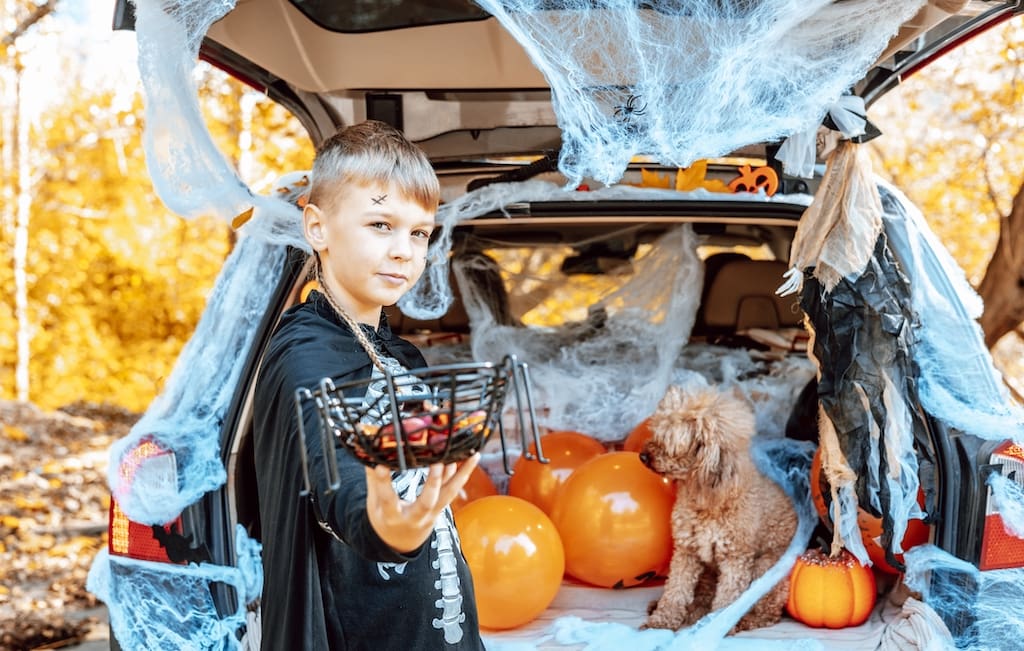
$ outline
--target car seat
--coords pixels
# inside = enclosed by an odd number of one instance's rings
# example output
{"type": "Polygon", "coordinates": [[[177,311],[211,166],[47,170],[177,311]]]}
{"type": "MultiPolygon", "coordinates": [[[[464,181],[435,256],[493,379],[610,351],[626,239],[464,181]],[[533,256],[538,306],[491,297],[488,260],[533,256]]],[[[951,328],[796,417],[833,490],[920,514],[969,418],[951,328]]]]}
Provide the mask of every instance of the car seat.
{"type": "Polygon", "coordinates": [[[707,336],[730,335],[752,328],[775,329],[801,327],[803,316],[799,306],[799,298],[795,295],[781,297],[776,294],[776,289],[784,282],[783,274],[789,269],[784,262],[775,260],[734,259],[725,261],[709,281],[706,277],[706,293],[701,312],[703,332],[707,336]]]}

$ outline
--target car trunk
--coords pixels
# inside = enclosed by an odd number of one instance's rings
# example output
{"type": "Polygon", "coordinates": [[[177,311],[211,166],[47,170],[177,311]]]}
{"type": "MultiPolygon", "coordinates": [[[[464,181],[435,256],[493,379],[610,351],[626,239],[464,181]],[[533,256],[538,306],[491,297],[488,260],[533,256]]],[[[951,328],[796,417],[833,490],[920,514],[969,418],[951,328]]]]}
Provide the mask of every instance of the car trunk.
{"type": "MultiPolygon", "coordinates": [[[[382,119],[400,127],[436,161],[441,176],[453,179],[446,201],[453,201],[471,187],[465,180],[478,175],[465,170],[493,165],[499,179],[533,163],[538,155],[556,151],[564,144],[548,84],[525,51],[494,18],[484,18],[467,3],[440,3],[448,11],[444,20],[433,25],[422,15],[400,13],[405,2],[336,31],[324,29],[325,17],[310,21],[294,4],[283,0],[241,0],[233,11],[210,28],[200,56],[264,91],[296,113],[317,143],[340,126],[369,118],[382,119]],[[431,65],[424,59],[393,56],[398,47],[435,54],[444,65],[431,65]],[[522,157],[494,162],[496,154],[522,157]],[[441,34],[440,46],[424,45],[441,34]],[[398,26],[410,20],[418,26],[398,26]]],[[[948,46],[1021,11],[1018,2],[930,3],[901,29],[870,73],[855,89],[869,102],[944,51],[948,46]],[[952,17],[942,7],[964,10],[952,17]]],[[[591,588],[567,579],[565,589],[542,619],[514,631],[489,634],[496,644],[522,642],[538,647],[562,643],[552,639],[549,624],[568,614],[584,618],[577,626],[562,620],[561,642],[574,639],[573,629],[590,641],[601,638],[594,622],[619,623],[634,632],[646,615],[646,605],[662,589],[657,585],[619,591],[591,588]]],[[[967,489],[959,497],[955,490],[962,465],[951,446],[961,446],[969,454],[980,453],[977,446],[935,427],[939,473],[946,486],[940,507],[943,519],[934,539],[941,547],[964,558],[977,553],[978,540],[964,538],[974,522],[978,504],[957,522],[962,500],[976,496],[967,489]]],[[[829,648],[864,648],[877,642],[883,624],[894,617],[899,608],[885,602],[864,627],[836,632],[813,632],[792,622],[745,635],[764,640],[818,638],[829,648]]],[[[551,206],[536,223],[562,223],[576,215],[583,221],[596,215],[580,201],[551,206]]],[[[479,223],[480,232],[499,237],[510,231],[500,214],[479,223]]],[[[772,147],[754,142],[744,154],[771,164],[772,147]]],[[[666,214],[663,206],[631,216],[654,223],[666,214]]],[[[603,206],[619,216],[638,210],[635,202],[603,206]]],[[[232,419],[244,418],[247,395],[236,398],[232,419]]],[[[710,203],[693,209],[705,216],[720,209],[710,203]]],[[[781,179],[784,189],[795,191],[797,179],[781,179]]],[[[233,508],[220,496],[221,516],[233,508]]],[[[339,3],[320,3],[322,9],[337,9],[339,3]]],[[[643,162],[629,167],[634,174],[643,162]]]]}

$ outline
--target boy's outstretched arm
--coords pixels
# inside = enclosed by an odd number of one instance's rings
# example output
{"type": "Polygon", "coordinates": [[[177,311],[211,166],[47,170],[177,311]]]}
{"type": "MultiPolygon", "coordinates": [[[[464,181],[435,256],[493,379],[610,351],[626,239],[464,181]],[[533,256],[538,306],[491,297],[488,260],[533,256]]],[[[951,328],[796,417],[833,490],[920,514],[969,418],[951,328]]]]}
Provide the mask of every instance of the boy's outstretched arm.
{"type": "Polygon", "coordinates": [[[366,512],[371,525],[379,537],[397,553],[410,554],[419,548],[431,535],[436,519],[458,494],[479,462],[481,454],[477,453],[459,465],[453,464],[434,464],[430,466],[428,476],[421,492],[413,502],[400,499],[392,486],[390,469],[384,466],[366,468],[367,495],[366,500],[366,512]]]}

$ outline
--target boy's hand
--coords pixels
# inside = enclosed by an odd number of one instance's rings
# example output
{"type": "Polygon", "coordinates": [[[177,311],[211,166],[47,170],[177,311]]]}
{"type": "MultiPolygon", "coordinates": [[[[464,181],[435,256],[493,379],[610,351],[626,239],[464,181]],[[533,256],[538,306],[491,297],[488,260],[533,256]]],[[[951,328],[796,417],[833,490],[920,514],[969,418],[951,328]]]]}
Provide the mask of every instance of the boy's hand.
{"type": "Polygon", "coordinates": [[[366,468],[367,490],[367,512],[371,525],[380,538],[398,553],[408,554],[419,548],[430,536],[437,518],[444,509],[459,493],[479,461],[480,456],[478,452],[458,466],[454,464],[434,464],[430,466],[427,478],[420,495],[413,501],[401,500],[395,492],[391,482],[391,470],[385,466],[366,468]]]}

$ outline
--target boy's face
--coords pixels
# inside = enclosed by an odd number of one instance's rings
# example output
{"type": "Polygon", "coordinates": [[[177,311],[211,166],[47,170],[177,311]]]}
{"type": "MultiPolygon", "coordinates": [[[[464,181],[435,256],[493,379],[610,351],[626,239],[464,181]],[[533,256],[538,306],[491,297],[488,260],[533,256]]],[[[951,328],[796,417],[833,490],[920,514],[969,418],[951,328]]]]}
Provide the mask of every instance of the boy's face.
{"type": "Polygon", "coordinates": [[[429,239],[434,226],[434,213],[403,197],[394,186],[351,184],[325,208],[308,203],[303,212],[305,235],[313,249],[319,252],[323,268],[324,281],[337,301],[358,322],[377,326],[382,306],[393,304],[416,283],[424,270],[429,239]]]}

